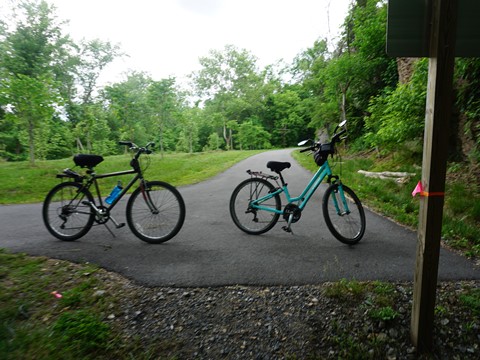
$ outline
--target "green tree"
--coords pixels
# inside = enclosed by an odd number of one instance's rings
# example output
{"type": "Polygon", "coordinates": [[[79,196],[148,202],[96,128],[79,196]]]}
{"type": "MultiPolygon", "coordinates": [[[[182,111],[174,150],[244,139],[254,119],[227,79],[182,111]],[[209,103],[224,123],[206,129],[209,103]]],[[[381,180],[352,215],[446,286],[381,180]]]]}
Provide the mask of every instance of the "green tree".
{"type": "Polygon", "coordinates": [[[234,128],[228,124],[239,123],[257,113],[262,106],[261,93],[263,86],[263,79],[257,70],[256,63],[257,59],[245,50],[240,50],[231,45],[227,45],[223,51],[211,50],[208,57],[200,57],[201,70],[192,74],[193,81],[197,94],[205,101],[205,108],[210,117],[222,131],[223,137],[227,148],[232,149],[234,128]]]}
{"type": "Polygon", "coordinates": [[[179,113],[179,120],[180,132],[178,136],[177,146],[176,147],[177,151],[180,151],[192,153],[197,150],[200,150],[199,143],[198,129],[201,122],[201,109],[194,107],[195,108],[184,109],[180,115],[179,113]]]}
{"type": "MultiPolygon", "coordinates": [[[[54,13],[54,8],[50,6],[44,1],[36,2],[21,2],[18,9],[20,15],[14,19],[13,29],[6,27],[1,47],[0,61],[2,74],[0,89],[2,102],[9,107],[9,111],[6,120],[14,121],[19,127],[27,132],[30,163],[35,164],[35,133],[40,126],[48,126],[49,121],[55,112],[55,108],[61,101],[57,76],[68,59],[68,48],[71,43],[68,37],[64,36],[54,13]]],[[[45,142],[42,146],[48,146],[45,142]]]]}
{"type": "MultiPolygon", "coordinates": [[[[96,39],[89,41],[83,40],[80,45],[75,47],[75,52],[70,59],[71,67],[68,73],[71,77],[72,82],[66,82],[65,88],[66,98],[66,106],[68,118],[77,135],[75,139],[78,148],[93,151],[93,144],[101,140],[101,136],[105,142],[104,152],[111,148],[109,141],[110,130],[104,126],[105,119],[105,115],[100,106],[101,99],[97,97],[98,89],[98,79],[103,69],[116,58],[122,55],[119,46],[96,39]],[[99,128],[103,130],[99,133],[95,132],[99,128]]],[[[94,145],[98,148],[99,144],[94,145]]]]}
{"type": "Polygon", "coordinates": [[[302,100],[298,92],[293,89],[284,89],[284,91],[277,93],[271,95],[271,102],[270,104],[271,110],[270,114],[274,119],[273,135],[276,140],[275,144],[285,147],[298,143],[300,137],[305,133],[305,129],[307,125],[304,119],[302,100]]]}
{"type": "Polygon", "coordinates": [[[157,130],[152,128],[150,112],[148,104],[148,88],[152,81],[150,77],[144,73],[140,72],[131,72],[125,81],[104,87],[103,96],[107,105],[108,117],[112,135],[117,140],[128,140],[137,143],[140,145],[149,141],[157,138],[156,133],[157,130]]]}
{"type": "Polygon", "coordinates": [[[221,142],[222,141],[219,135],[215,132],[209,135],[207,143],[203,148],[203,151],[220,150],[221,142]]]}
{"type": "MultiPolygon", "coordinates": [[[[48,122],[54,114],[54,106],[56,101],[61,100],[51,92],[51,84],[53,80],[47,76],[41,77],[31,77],[19,74],[9,79],[8,84],[8,92],[5,97],[7,103],[12,106],[11,111],[6,114],[6,121],[12,121],[14,125],[27,134],[26,138],[29,149],[29,157],[31,165],[35,165],[35,145],[36,133],[40,131],[41,125],[48,126],[48,122]]],[[[39,137],[45,141],[43,145],[49,144],[49,140],[45,137],[39,137]]],[[[22,137],[18,140],[22,143],[22,137]]]]}
{"type": "Polygon", "coordinates": [[[365,137],[368,145],[376,147],[380,149],[385,149],[390,151],[409,140],[421,140],[423,136],[425,113],[426,94],[427,86],[427,68],[428,64],[426,60],[416,63],[416,69],[411,79],[411,81],[405,84],[399,84],[394,90],[390,90],[372,99],[369,108],[369,116],[365,119],[367,131],[365,137]]]}
{"type": "MultiPolygon", "coordinates": [[[[177,90],[175,87],[176,78],[169,78],[158,81],[154,81],[148,86],[147,93],[147,102],[155,131],[158,131],[159,136],[159,140],[162,157],[164,152],[164,144],[165,130],[169,125],[171,126],[173,122],[175,113],[177,112],[180,105],[180,101],[177,90]]],[[[184,129],[184,136],[188,136],[190,134],[187,129],[184,129]]]]}
{"type": "Polygon", "coordinates": [[[259,124],[257,119],[251,119],[246,121],[239,125],[238,134],[238,138],[240,145],[240,149],[244,150],[263,149],[267,149],[271,147],[270,140],[271,134],[264,129],[262,125],[259,124]]]}

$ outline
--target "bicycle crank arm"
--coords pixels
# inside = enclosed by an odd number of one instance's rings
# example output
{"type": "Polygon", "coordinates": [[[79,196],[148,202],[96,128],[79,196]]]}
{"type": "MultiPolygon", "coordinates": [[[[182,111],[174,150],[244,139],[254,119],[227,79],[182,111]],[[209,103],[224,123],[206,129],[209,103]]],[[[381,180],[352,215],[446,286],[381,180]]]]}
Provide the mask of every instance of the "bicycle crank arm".
{"type": "Polygon", "coordinates": [[[289,216],[288,220],[287,225],[282,227],[282,228],[285,232],[290,233],[293,235],[293,230],[292,232],[291,226],[293,219],[294,215],[292,212],[289,216]]]}

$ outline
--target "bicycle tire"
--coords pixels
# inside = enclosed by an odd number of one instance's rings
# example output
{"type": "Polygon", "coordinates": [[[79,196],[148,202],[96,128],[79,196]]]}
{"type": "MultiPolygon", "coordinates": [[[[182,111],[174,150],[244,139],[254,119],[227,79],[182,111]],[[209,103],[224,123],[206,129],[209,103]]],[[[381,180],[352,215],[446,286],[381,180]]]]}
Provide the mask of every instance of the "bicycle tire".
{"type": "Polygon", "coordinates": [[[362,205],[359,199],[353,191],[345,185],[341,185],[346,196],[350,212],[348,214],[342,211],[344,206],[340,196],[339,188],[340,184],[332,184],[324,193],[322,207],[323,213],[326,224],[331,233],[341,242],[349,245],[353,245],[359,242],[364,235],[366,227],[365,213],[362,205]],[[338,206],[340,207],[341,214],[338,213],[333,200],[334,195],[336,197],[338,206]]]}
{"type": "MultiPolygon", "coordinates": [[[[250,204],[252,200],[255,200],[275,191],[275,187],[271,183],[264,179],[258,178],[250,178],[242,182],[234,189],[230,201],[230,213],[233,221],[239,229],[249,234],[256,235],[264,233],[270,230],[278,221],[280,214],[267,211],[251,209],[250,204]]],[[[262,203],[262,206],[271,207],[277,210],[281,210],[281,202],[280,197],[278,194],[273,197],[274,201],[267,203],[262,203]]]]}
{"type": "Polygon", "coordinates": [[[131,230],[137,237],[146,242],[156,244],[162,243],[171,239],[179,232],[183,225],[186,213],[184,200],[178,190],[173,186],[167,183],[160,181],[150,181],[145,184],[145,192],[142,185],[133,192],[128,201],[126,211],[127,222],[131,230]],[[153,204],[154,210],[150,209],[153,204]]]}
{"type": "Polygon", "coordinates": [[[93,202],[93,196],[88,190],[83,188],[82,184],[74,182],[63,182],[51,189],[43,202],[42,213],[43,220],[48,231],[57,238],[64,241],[73,241],[78,239],[85,235],[91,228],[93,224],[95,216],[89,205],[81,203],[86,200],[93,202]]]}

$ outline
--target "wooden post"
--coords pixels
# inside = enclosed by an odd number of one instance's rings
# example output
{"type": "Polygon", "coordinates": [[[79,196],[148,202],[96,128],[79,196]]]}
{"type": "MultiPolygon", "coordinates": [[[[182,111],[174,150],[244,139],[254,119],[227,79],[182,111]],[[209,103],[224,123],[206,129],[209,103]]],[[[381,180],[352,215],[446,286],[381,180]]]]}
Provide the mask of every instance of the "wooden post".
{"type": "Polygon", "coordinates": [[[430,50],[427,100],[426,107],[422,179],[424,194],[420,201],[420,207],[416,265],[414,280],[413,305],[411,323],[411,338],[419,353],[427,353],[432,351],[433,345],[433,327],[437,280],[444,199],[449,123],[452,112],[454,59],[457,7],[457,0],[431,0],[431,17],[430,50]]]}

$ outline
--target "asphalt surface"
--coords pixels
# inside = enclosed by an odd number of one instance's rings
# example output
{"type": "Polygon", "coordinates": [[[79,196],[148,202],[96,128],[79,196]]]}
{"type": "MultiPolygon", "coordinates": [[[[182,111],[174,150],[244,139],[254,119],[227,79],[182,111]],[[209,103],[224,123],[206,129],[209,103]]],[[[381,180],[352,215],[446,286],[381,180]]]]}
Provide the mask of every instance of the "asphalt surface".
{"type": "MultiPolygon", "coordinates": [[[[87,235],[75,242],[64,242],[56,239],[47,232],[41,217],[41,204],[0,206],[0,247],[11,251],[44,256],[76,262],[90,262],[149,286],[170,286],[195,287],[233,285],[296,285],[315,284],[342,279],[397,281],[412,281],[414,276],[416,249],[416,233],[366,209],[367,229],[364,237],[360,243],[354,246],[348,246],[337,241],[330,233],[325,225],[321,211],[321,199],[326,185],[322,185],[305,209],[299,222],[292,225],[294,235],[284,232],[281,228],[285,223],[280,222],[266,234],[256,236],[245,234],[236,227],[230,217],[229,210],[230,195],[237,184],[247,177],[246,169],[269,171],[265,165],[269,160],[292,161],[292,167],[283,171],[292,196],[298,195],[312,175],[291,158],[289,150],[275,150],[256,155],[237,164],[220,175],[199,184],[179,188],[186,204],[187,213],[184,225],[179,234],[168,242],[156,245],[144,243],[133,235],[127,227],[114,230],[116,237],[112,236],[103,225],[93,227],[87,235]]],[[[472,261],[442,248],[439,267],[439,280],[459,280],[480,279],[480,270],[472,261]]],[[[116,208],[113,215],[118,221],[125,222],[125,199],[116,208]]]]}

